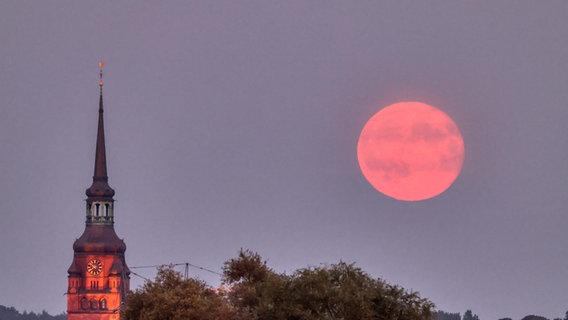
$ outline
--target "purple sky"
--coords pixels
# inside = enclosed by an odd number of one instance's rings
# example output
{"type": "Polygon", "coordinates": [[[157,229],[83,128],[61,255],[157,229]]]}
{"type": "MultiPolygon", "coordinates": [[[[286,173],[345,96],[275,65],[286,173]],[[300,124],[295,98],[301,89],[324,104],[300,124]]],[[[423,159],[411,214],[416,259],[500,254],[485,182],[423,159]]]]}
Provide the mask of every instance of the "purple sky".
{"type": "MultiPolygon", "coordinates": [[[[127,262],[132,266],[186,262],[217,270],[242,247],[258,251],[279,272],[326,262],[352,261],[372,275],[420,292],[443,310],[462,313],[469,307],[484,320],[537,314],[551,318],[561,316],[568,308],[567,194],[568,190],[568,1],[230,1],[153,1],[4,1],[0,3],[0,215],[0,303],[23,310],[59,313],[66,309],[67,270],[72,260],[72,243],[84,231],[84,193],[92,177],[98,101],[98,59],[106,60],[104,87],[109,183],[116,191],[116,231],[127,242],[127,262]],[[431,200],[411,203],[392,200],[373,190],[359,171],[356,154],[357,138],[366,121],[382,107],[400,101],[417,101],[435,105],[453,118],[465,139],[466,157],[461,175],[447,192],[431,200]]],[[[190,273],[216,286],[219,277],[193,268],[190,273]]],[[[152,269],[136,271],[149,278],[155,275],[152,269]]],[[[133,288],[143,281],[133,276],[133,288]]]]}

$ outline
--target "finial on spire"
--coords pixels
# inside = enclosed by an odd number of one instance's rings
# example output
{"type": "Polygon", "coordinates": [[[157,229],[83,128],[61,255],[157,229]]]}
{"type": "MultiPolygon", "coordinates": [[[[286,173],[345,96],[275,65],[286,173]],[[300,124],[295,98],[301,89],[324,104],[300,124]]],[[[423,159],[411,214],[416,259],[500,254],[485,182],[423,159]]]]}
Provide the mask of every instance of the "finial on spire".
{"type": "Polygon", "coordinates": [[[99,72],[100,80],[99,85],[101,88],[102,90],[103,84],[102,78],[103,74],[103,68],[105,63],[103,62],[105,61],[99,61],[100,73],[99,72]]]}
{"type": "Polygon", "coordinates": [[[98,124],[96,145],[95,160],[93,183],[89,189],[87,189],[86,193],[89,198],[96,197],[103,197],[112,198],[114,191],[108,184],[108,178],[107,173],[104,129],[103,110],[103,96],[102,91],[103,83],[102,79],[104,62],[100,60],[99,64],[100,70],[100,80],[99,84],[100,88],[98,124]]]}

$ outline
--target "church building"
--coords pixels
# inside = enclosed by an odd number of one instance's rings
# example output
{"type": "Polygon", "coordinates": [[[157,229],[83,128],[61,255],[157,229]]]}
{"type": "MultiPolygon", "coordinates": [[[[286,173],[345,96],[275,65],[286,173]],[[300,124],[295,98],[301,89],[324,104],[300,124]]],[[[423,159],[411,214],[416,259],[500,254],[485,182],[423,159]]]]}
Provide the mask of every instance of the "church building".
{"type": "Polygon", "coordinates": [[[129,289],[129,279],[130,271],[126,264],[125,257],[126,246],[123,240],[118,237],[114,229],[114,197],[115,192],[108,183],[106,160],[103,109],[103,95],[102,68],[104,64],[101,62],[100,80],[99,84],[100,90],[94,173],[92,184],[86,191],[86,219],[84,232],[73,244],[74,255],[72,263],[68,270],[67,310],[68,320],[119,320],[121,303],[129,289]]]}

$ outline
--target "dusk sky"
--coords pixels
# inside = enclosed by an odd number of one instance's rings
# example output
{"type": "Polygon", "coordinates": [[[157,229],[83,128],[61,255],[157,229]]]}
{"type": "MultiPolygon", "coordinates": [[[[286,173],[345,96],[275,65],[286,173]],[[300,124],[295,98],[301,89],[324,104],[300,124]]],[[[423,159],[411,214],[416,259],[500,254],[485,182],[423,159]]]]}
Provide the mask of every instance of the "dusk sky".
{"type": "MultiPolygon", "coordinates": [[[[185,262],[217,271],[243,247],[259,252],[277,272],[341,261],[353,262],[371,275],[419,292],[443,311],[463,313],[468,308],[485,320],[536,314],[550,318],[563,317],[568,305],[568,1],[57,1],[22,1],[0,1],[0,304],[28,311],[56,313],[66,311],[67,270],[73,259],[72,242],[84,232],[86,188],[90,186],[93,172],[98,104],[98,60],[105,60],[104,97],[109,184],[116,190],[115,230],[127,243],[126,260],[130,267],[185,262]],[[364,178],[357,162],[357,141],[365,122],[383,107],[401,101],[420,101],[440,108],[455,121],[464,139],[465,157],[461,174],[448,190],[435,198],[417,202],[397,201],[378,192],[364,178]]],[[[217,287],[220,277],[192,267],[189,273],[217,287]]],[[[132,269],[144,277],[154,278],[154,269],[132,269]]],[[[144,282],[132,274],[133,290],[144,282]]]]}

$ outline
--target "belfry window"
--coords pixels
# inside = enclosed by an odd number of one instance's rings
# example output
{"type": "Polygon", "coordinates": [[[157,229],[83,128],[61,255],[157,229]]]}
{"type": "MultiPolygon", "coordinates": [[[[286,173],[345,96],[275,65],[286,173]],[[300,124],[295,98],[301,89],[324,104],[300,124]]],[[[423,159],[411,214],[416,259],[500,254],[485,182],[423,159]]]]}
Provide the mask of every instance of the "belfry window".
{"type": "Polygon", "coordinates": [[[98,217],[99,217],[100,204],[96,203],[98,204],[95,204],[95,216],[98,217]]]}

